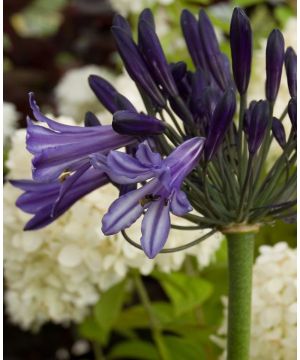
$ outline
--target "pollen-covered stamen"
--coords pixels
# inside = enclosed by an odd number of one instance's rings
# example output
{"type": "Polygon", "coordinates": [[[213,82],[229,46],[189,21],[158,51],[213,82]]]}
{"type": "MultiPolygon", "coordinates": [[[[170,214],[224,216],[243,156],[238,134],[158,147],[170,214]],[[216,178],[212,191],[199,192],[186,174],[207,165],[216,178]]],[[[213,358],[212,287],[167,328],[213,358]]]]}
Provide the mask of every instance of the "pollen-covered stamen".
{"type": "Polygon", "coordinates": [[[67,169],[65,169],[60,175],[58,178],[60,182],[64,182],[71,174],[72,176],[72,171],[71,171],[67,169]]]}

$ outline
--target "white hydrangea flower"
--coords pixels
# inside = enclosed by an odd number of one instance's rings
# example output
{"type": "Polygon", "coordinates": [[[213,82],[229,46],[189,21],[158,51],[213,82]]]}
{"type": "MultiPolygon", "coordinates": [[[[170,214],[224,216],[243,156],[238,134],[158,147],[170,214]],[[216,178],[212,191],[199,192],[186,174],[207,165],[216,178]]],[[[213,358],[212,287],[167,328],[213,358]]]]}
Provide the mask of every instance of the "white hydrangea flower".
{"type": "MultiPolygon", "coordinates": [[[[266,79],[265,70],[266,59],[265,52],[266,52],[267,38],[261,41],[261,46],[259,50],[254,51],[252,69],[248,92],[248,101],[255,100],[265,99],[265,83],[266,79]]],[[[280,87],[274,109],[274,116],[279,118],[285,109],[290,99],[285,69],[285,67],[283,68],[280,87]]],[[[297,22],[296,18],[290,18],[287,22],[285,27],[282,32],[285,42],[285,48],[291,46],[297,52],[297,22]]],[[[270,150],[269,162],[271,166],[282,152],[282,148],[273,140],[270,150]]],[[[290,119],[287,115],[283,122],[287,135],[289,134],[291,127],[290,119]]]]}
{"type": "MultiPolygon", "coordinates": [[[[250,358],[254,360],[287,360],[296,359],[296,325],[297,317],[296,313],[297,301],[296,287],[297,279],[297,251],[288,247],[287,243],[281,242],[272,247],[270,246],[261,246],[259,250],[260,254],[257,258],[253,270],[252,320],[252,326],[250,358]]],[[[220,347],[225,348],[226,344],[224,338],[227,332],[227,298],[223,297],[222,301],[224,306],[224,321],[218,332],[218,336],[213,336],[212,340],[217,343],[220,347]]],[[[225,360],[225,352],[221,358],[225,360]]]]}
{"type": "Polygon", "coordinates": [[[135,14],[139,13],[144,9],[150,7],[150,8],[158,4],[164,6],[166,6],[174,2],[174,0],[121,0],[110,0],[111,6],[112,4],[113,9],[124,16],[128,16],[131,13],[135,14]]]}
{"type": "Polygon", "coordinates": [[[4,145],[6,145],[13,134],[17,126],[17,122],[20,116],[20,115],[16,109],[16,106],[12,103],[7,102],[3,102],[3,139],[4,145]]]}
{"type": "MultiPolygon", "coordinates": [[[[196,256],[200,267],[207,266],[212,259],[222,240],[222,236],[219,234],[185,252],[158,255],[155,260],[148,259],[143,253],[126,242],[120,234],[107,237],[101,231],[101,219],[108,207],[118,197],[118,192],[114,186],[108,185],[93,192],[77,202],[71,209],[53,223],[45,228],[37,231],[23,232],[22,228],[30,217],[14,205],[20,191],[7,183],[4,187],[4,268],[6,288],[6,309],[12,321],[25,329],[37,329],[49,320],[55,323],[67,324],[71,321],[80,322],[89,312],[91,306],[99,300],[101,293],[123,279],[131,268],[138,268],[143,275],[149,274],[155,266],[162,271],[169,272],[180,268],[185,258],[185,253],[196,256]]],[[[10,171],[9,178],[30,178],[30,155],[25,150],[25,129],[16,131],[12,144],[12,148],[7,165],[10,171]]],[[[193,239],[200,236],[199,231],[186,232],[177,230],[171,230],[168,247],[180,246],[189,239],[193,239]]],[[[140,234],[140,224],[138,223],[127,232],[134,239],[139,242],[140,234]]],[[[75,123],[70,119],[61,117],[57,119],[69,124],[75,123]]],[[[174,224],[185,224],[184,220],[176,217],[174,224]]]]}

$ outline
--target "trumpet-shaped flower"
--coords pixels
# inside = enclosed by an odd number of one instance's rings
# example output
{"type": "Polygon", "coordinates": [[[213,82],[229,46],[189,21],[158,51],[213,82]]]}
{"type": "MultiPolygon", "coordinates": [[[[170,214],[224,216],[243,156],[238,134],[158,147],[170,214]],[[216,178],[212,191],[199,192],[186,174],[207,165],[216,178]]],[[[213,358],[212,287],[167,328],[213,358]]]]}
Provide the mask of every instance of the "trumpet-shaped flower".
{"type": "Polygon", "coordinates": [[[142,233],[141,244],[146,254],[150,258],[155,257],[163,247],[167,239],[170,229],[170,210],[174,215],[181,216],[192,210],[186,195],[180,188],[185,177],[191,172],[198,162],[205,142],[204,138],[196,137],[186,141],[174,150],[169,156],[164,159],[158,153],[154,153],[146,142],[140,144],[134,158],[125,153],[114,151],[110,152],[107,158],[95,155],[92,162],[96,168],[103,169],[114,182],[125,184],[135,183],[152,179],[140,188],[129,192],[117,199],[110,207],[102,222],[102,230],[104,234],[109,235],[114,234],[130,226],[145,212],[142,224],[142,233]]]}

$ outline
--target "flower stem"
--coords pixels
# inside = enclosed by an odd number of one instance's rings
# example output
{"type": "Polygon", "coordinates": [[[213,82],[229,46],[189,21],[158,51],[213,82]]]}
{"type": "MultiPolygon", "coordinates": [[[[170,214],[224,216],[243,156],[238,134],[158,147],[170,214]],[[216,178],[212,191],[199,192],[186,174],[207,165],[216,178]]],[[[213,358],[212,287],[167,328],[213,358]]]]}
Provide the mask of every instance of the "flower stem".
{"type": "Polygon", "coordinates": [[[150,299],[145,288],[142,280],[140,274],[136,271],[133,272],[133,277],[138,294],[142,304],[144,306],[149,318],[149,322],[152,334],[153,339],[157,347],[159,354],[161,360],[171,360],[167,349],[164,343],[160,325],[156,317],[152,307],[150,299]]]}
{"type": "Polygon", "coordinates": [[[249,232],[245,233],[227,233],[228,249],[229,275],[229,296],[228,317],[227,360],[248,360],[249,356],[251,325],[251,304],[252,282],[252,272],[254,248],[254,233],[249,232]]]}

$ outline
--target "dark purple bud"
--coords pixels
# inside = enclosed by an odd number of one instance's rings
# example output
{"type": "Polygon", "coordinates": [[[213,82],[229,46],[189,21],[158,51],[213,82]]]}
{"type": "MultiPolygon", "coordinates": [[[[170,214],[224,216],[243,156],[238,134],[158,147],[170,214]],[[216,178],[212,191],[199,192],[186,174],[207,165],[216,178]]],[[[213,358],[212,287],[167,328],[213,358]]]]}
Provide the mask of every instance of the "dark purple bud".
{"type": "Polygon", "coordinates": [[[238,90],[240,94],[244,94],[247,90],[248,87],[251,69],[252,51],[252,32],[250,23],[248,18],[244,11],[240,8],[235,8],[232,16],[230,30],[230,41],[232,61],[232,68],[235,81],[238,90]]]}
{"type": "Polygon", "coordinates": [[[220,101],[218,103],[213,114],[212,120],[210,125],[208,134],[205,145],[204,153],[206,162],[210,161],[215,154],[218,150],[223,140],[227,130],[232,121],[235,112],[236,104],[236,100],[234,91],[232,89],[228,89],[224,94],[220,101]]]}
{"type": "Polygon", "coordinates": [[[272,132],[279,145],[283,148],[285,147],[286,143],[286,136],[284,126],[283,126],[281,121],[280,121],[275,117],[273,117],[272,126],[272,132]]]}
{"type": "Polygon", "coordinates": [[[170,64],[170,66],[171,72],[177,87],[179,93],[183,100],[187,101],[191,93],[191,86],[188,77],[188,73],[186,64],[183,62],[178,62],[174,64],[170,64]]]}
{"type": "Polygon", "coordinates": [[[260,100],[254,104],[249,114],[248,134],[248,149],[250,154],[255,154],[258,149],[263,141],[264,137],[267,127],[269,115],[269,106],[267,101],[260,100]]]}
{"type": "Polygon", "coordinates": [[[95,114],[91,112],[88,112],[85,114],[85,118],[84,123],[85,127],[101,126],[101,124],[99,120],[95,114]]]}
{"type": "Polygon", "coordinates": [[[157,83],[162,86],[162,87],[170,96],[174,97],[178,95],[178,91],[162,48],[154,28],[148,21],[140,20],[138,26],[138,37],[139,39],[138,44],[141,51],[148,66],[155,78],[157,83]]]}
{"type": "Polygon", "coordinates": [[[129,134],[139,136],[146,136],[157,135],[163,133],[166,127],[164,123],[160,120],[148,115],[143,114],[139,114],[135,112],[125,110],[123,111],[118,111],[113,115],[113,119],[112,126],[115,131],[122,134],[129,134]]]}
{"type": "Polygon", "coordinates": [[[106,109],[112,113],[113,113],[118,110],[118,109],[115,103],[114,99],[117,93],[116,89],[107,81],[101,77],[96,75],[90,75],[88,79],[89,84],[94,93],[98,99],[103,105],[106,109]]]}
{"type": "Polygon", "coordinates": [[[267,43],[266,52],[266,97],[270,102],[274,102],[277,96],[280,84],[283,64],[284,58],[284,39],[281,33],[278,29],[274,29],[269,36],[267,43]]]}
{"type": "Polygon", "coordinates": [[[203,9],[201,9],[199,15],[199,29],[200,37],[203,48],[204,54],[205,52],[206,61],[215,80],[219,86],[224,92],[228,87],[228,58],[226,63],[224,63],[224,59],[225,55],[220,52],[219,45],[215,34],[214,29],[208,17],[203,9]]]}
{"type": "Polygon", "coordinates": [[[296,98],[291,98],[288,104],[288,111],[289,117],[291,121],[293,130],[296,132],[297,130],[297,102],[296,98]]]}
{"type": "Polygon", "coordinates": [[[288,86],[291,97],[297,97],[297,56],[293,48],[289,47],[288,47],[285,54],[285,65],[287,77],[288,86]]]}
{"type": "Polygon", "coordinates": [[[155,24],[154,17],[152,12],[149,8],[145,8],[141,13],[139,17],[139,21],[143,21],[141,20],[148,22],[155,30],[155,24]]]}
{"type": "Polygon", "coordinates": [[[113,19],[113,26],[116,26],[121,28],[126,32],[127,32],[130,37],[132,34],[131,28],[130,25],[126,19],[122,16],[118,14],[116,14],[113,19]]]}
{"type": "Polygon", "coordinates": [[[191,57],[196,68],[200,68],[205,69],[207,68],[205,57],[201,42],[198,26],[198,22],[194,16],[191,12],[187,10],[183,10],[181,14],[181,26],[184,37],[191,57]]]}
{"type": "Polygon", "coordinates": [[[165,100],[158,87],[155,83],[153,79],[148,70],[147,66],[131,36],[125,31],[121,28],[117,26],[113,26],[111,30],[113,34],[116,41],[118,50],[127,71],[130,76],[148,95],[156,106],[161,107],[165,107],[165,100]]]}
{"type": "Polygon", "coordinates": [[[137,112],[135,108],[131,102],[124,96],[119,93],[117,93],[114,99],[114,101],[119,111],[120,110],[129,110],[135,112],[137,112]]]}
{"type": "Polygon", "coordinates": [[[244,132],[248,135],[249,133],[250,121],[252,112],[257,102],[258,101],[253,100],[252,102],[251,100],[249,107],[245,112],[243,124],[243,128],[244,132]]]}

